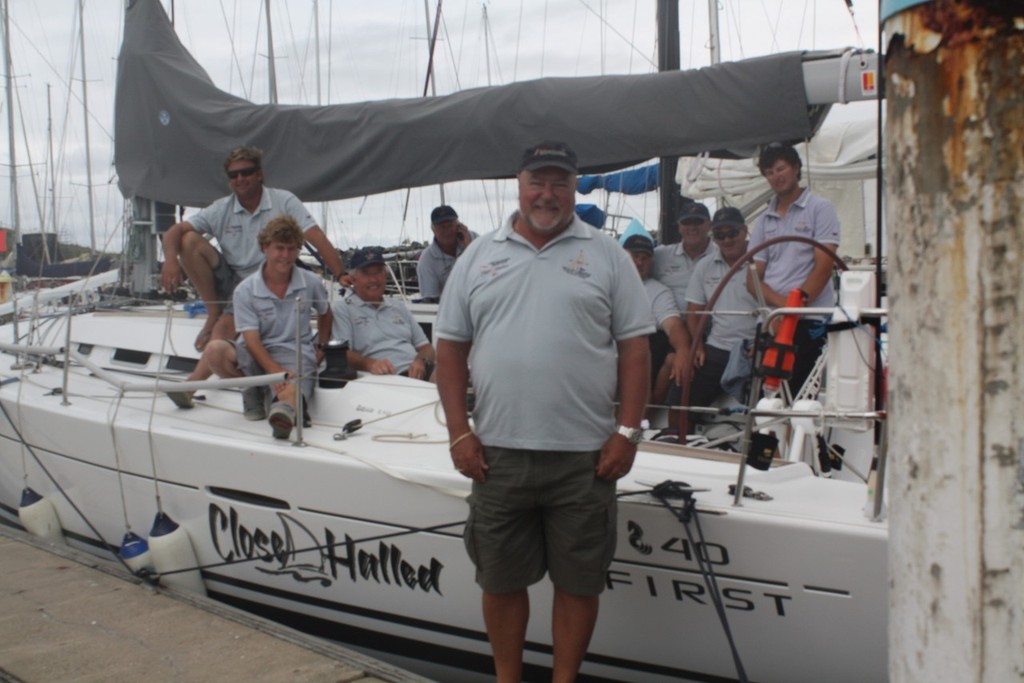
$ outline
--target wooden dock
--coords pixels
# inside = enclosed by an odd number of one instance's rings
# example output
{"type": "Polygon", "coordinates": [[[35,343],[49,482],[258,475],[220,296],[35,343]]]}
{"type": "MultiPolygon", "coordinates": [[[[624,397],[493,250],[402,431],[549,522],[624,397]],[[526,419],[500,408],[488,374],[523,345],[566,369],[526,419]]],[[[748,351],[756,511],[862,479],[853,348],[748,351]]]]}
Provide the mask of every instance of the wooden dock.
{"type": "Polygon", "coordinates": [[[118,566],[63,546],[52,546],[22,532],[0,524],[0,682],[117,681],[287,681],[301,683],[425,683],[426,679],[327,641],[307,635],[204,597],[151,587],[128,575],[118,566]]]}

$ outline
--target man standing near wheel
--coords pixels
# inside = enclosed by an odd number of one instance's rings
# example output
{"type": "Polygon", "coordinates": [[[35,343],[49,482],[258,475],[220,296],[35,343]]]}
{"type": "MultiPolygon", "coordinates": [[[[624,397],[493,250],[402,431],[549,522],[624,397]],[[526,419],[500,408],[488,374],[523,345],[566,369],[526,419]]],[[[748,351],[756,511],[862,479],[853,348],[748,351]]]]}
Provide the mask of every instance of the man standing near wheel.
{"type": "MultiPolygon", "coordinates": [[[[798,153],[790,144],[772,143],[764,147],[757,165],[775,193],[767,209],[755,222],[748,246],[752,250],[767,241],[778,237],[795,236],[813,239],[834,252],[840,242],[840,227],[836,211],[829,201],[800,186],[802,162],[798,153]]],[[[773,245],[753,256],[765,303],[772,307],[785,307],[789,291],[799,289],[803,292],[804,305],[812,307],[832,307],[835,302],[835,294],[831,279],[833,266],[832,255],[804,242],[790,241],[773,245]]],[[[797,349],[790,386],[795,395],[810,373],[826,341],[824,319],[800,317],[793,342],[797,349]]],[[[756,297],[755,284],[751,278],[748,283],[749,291],[756,297]]]]}

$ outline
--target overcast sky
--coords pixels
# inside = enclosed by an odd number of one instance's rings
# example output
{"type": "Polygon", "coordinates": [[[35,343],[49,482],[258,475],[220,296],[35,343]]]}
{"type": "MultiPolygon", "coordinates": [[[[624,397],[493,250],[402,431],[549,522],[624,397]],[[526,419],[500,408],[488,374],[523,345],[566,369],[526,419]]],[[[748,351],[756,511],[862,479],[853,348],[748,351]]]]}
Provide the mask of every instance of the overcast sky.
{"type": "MultiPolygon", "coordinates": [[[[655,0],[445,0],[435,58],[436,94],[539,77],[656,71],[655,0]]],[[[80,0],[9,0],[19,206],[23,232],[53,231],[55,205],[57,231],[64,240],[88,245],[90,239],[78,9],[80,0]]],[[[279,102],[300,104],[335,103],[423,95],[428,60],[427,8],[432,23],[438,0],[270,0],[279,102]]],[[[863,46],[877,49],[877,2],[854,0],[855,24],[842,0],[718,0],[722,60],[734,60],[794,49],[826,49],[863,46]]],[[[220,88],[256,102],[269,102],[266,14],[262,0],[174,0],[173,13],[178,36],[220,88]]],[[[98,247],[119,250],[124,210],[113,166],[113,93],[123,17],[123,0],[84,0],[84,39],[94,222],[98,247]]],[[[338,247],[428,239],[430,209],[441,201],[437,187],[365,198],[310,207],[338,247]]],[[[444,197],[477,232],[488,231],[514,208],[515,190],[510,182],[446,184],[444,197]]],[[[707,0],[680,0],[681,68],[696,68],[710,64],[707,0]]],[[[579,201],[598,203],[616,214],[638,218],[650,228],[656,227],[657,193],[629,198],[579,197],[579,201]]],[[[0,226],[12,223],[8,136],[0,134],[0,226]]],[[[4,124],[8,115],[7,100],[0,98],[4,124]]],[[[161,2],[171,15],[171,0],[161,2]]]]}

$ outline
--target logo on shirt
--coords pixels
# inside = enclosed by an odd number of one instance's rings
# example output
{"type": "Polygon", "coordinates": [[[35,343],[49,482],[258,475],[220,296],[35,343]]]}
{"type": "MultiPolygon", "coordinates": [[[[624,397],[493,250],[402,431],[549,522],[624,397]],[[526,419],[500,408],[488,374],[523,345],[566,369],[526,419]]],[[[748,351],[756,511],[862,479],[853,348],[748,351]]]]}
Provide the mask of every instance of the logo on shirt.
{"type": "Polygon", "coordinates": [[[502,272],[508,269],[509,265],[509,258],[504,258],[479,265],[479,274],[492,280],[496,278],[502,272]]]}
{"type": "Polygon", "coordinates": [[[587,261],[585,252],[582,249],[575,258],[569,261],[568,266],[563,266],[563,270],[568,274],[583,279],[587,279],[591,277],[591,273],[587,270],[587,261]]]}

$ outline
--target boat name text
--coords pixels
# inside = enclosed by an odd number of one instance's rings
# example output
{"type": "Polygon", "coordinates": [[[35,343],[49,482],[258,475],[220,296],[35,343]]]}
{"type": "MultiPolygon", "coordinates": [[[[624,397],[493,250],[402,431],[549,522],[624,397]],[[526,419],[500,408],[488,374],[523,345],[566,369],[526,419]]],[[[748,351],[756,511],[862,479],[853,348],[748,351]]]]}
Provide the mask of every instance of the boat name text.
{"type": "Polygon", "coordinates": [[[226,562],[250,560],[262,563],[255,568],[266,574],[287,575],[302,583],[318,582],[325,587],[332,585],[340,576],[346,575],[354,583],[363,581],[441,594],[440,578],[444,565],[435,557],[431,557],[428,563],[417,566],[403,558],[403,551],[397,544],[378,541],[375,552],[361,547],[362,543],[345,534],[343,541],[337,541],[334,532],[324,526],[322,541],[299,520],[283,512],[276,513],[281,528],[267,531],[259,527],[249,528],[241,523],[238,511],[232,506],[226,511],[212,502],[209,507],[209,527],[212,543],[218,555],[226,562]]]}

